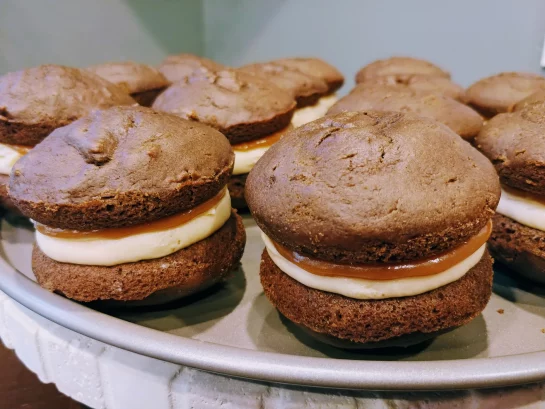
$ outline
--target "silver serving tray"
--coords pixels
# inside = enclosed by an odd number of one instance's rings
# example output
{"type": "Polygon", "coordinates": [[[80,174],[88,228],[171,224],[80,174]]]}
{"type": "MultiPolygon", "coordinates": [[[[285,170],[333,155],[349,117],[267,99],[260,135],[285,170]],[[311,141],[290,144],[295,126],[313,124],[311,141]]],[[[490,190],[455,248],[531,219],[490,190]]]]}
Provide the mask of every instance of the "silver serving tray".
{"type": "Polygon", "coordinates": [[[103,307],[82,305],[44,290],[35,283],[30,258],[34,231],[29,227],[16,226],[2,219],[0,247],[0,289],[23,305],[46,318],[77,332],[100,341],[147,356],[208,371],[239,377],[273,382],[322,387],[379,390],[421,390],[462,389],[504,386],[545,380],[545,290],[526,282],[518,282],[508,274],[497,270],[493,296],[484,313],[468,325],[437,338],[430,343],[412,349],[377,352],[347,352],[323,345],[311,339],[279,315],[263,294],[258,275],[260,256],[263,248],[258,229],[250,217],[245,216],[248,240],[240,271],[226,284],[184,301],[162,307],[99,311],[103,307]]]}

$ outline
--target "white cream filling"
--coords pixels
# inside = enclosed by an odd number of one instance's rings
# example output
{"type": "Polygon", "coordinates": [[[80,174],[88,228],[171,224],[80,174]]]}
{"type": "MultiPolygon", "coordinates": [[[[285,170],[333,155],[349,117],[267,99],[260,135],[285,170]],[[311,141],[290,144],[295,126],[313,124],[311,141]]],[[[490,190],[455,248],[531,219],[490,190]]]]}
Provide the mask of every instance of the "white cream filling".
{"type": "Polygon", "coordinates": [[[545,231],[545,204],[530,198],[513,194],[502,189],[500,201],[496,210],[498,213],[508,217],[518,222],[519,223],[538,230],[545,231]]]}
{"type": "Polygon", "coordinates": [[[308,287],[337,294],[356,299],[382,299],[418,295],[435,289],[460,279],[464,275],[480,261],[486,249],[486,244],[484,244],[470,256],[452,267],[440,273],[428,276],[416,277],[388,280],[372,280],[352,278],[322,276],[310,273],[285,258],[278,252],[270,239],[262,232],[262,237],[269,255],[274,263],[285,273],[295,280],[308,287]]]}
{"type": "Polygon", "coordinates": [[[260,147],[243,151],[234,149],[235,157],[234,167],[233,171],[233,175],[237,175],[249,173],[250,171],[258,161],[271,146],[265,146],[264,147],[260,147]]]}
{"type": "Polygon", "coordinates": [[[9,175],[13,166],[23,155],[18,150],[14,149],[8,145],[0,143],[0,174],[9,175]]]}
{"type": "Polygon", "coordinates": [[[326,96],[319,99],[316,104],[298,109],[297,108],[294,114],[291,123],[294,127],[298,127],[313,121],[322,117],[326,115],[327,111],[338,101],[338,97],[334,94],[332,95],[326,96]]]}
{"type": "Polygon", "coordinates": [[[231,200],[227,191],[220,201],[212,208],[187,222],[170,229],[140,233],[120,238],[85,237],[77,238],[65,238],[49,236],[36,231],[36,242],[43,253],[56,261],[75,264],[110,266],[125,263],[158,258],[166,256],[191,245],[208,237],[218,230],[229,218],[231,214],[231,200]]]}

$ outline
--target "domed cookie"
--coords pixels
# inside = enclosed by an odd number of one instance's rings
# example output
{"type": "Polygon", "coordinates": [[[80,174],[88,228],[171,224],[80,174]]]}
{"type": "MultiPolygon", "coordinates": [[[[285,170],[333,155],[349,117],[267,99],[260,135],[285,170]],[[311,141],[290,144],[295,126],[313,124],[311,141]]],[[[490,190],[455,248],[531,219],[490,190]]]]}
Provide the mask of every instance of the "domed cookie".
{"type": "Polygon", "coordinates": [[[25,215],[42,224],[59,229],[92,230],[128,226],[150,222],[184,211],[212,198],[226,185],[232,170],[234,158],[230,145],[223,135],[207,126],[186,121],[175,116],[137,107],[115,107],[108,110],[99,110],[65,127],[59,128],[16,163],[11,174],[9,190],[14,202],[25,215]]]}
{"type": "Polygon", "coordinates": [[[466,92],[468,103],[476,109],[486,117],[491,117],[499,113],[508,112],[511,106],[523,99],[529,96],[537,91],[545,89],[545,77],[535,74],[519,72],[505,72],[481,79],[469,87],[466,92]]]}
{"type": "Polygon", "coordinates": [[[227,69],[227,67],[212,60],[194,55],[190,54],[178,54],[169,56],[158,66],[158,70],[172,83],[184,80],[189,77],[198,72],[209,72],[211,73],[222,70],[227,69]]]}
{"type": "Polygon", "coordinates": [[[33,146],[38,143],[56,128],[64,126],[96,109],[102,109],[118,105],[131,105],[136,103],[124,89],[117,86],[92,73],[79,69],[54,65],[43,65],[38,67],[15,72],[8,73],[0,77],[0,143],[33,146]]]}
{"type": "MultiPolygon", "coordinates": [[[[448,78],[414,74],[401,77],[396,77],[395,75],[387,76],[379,76],[370,78],[361,83],[361,87],[371,84],[384,85],[390,85],[405,86],[416,90],[423,91],[451,98],[463,103],[466,103],[465,89],[448,78]]],[[[357,91],[360,86],[356,86],[352,91],[357,91]]]]}
{"type": "Polygon", "coordinates": [[[141,105],[146,106],[151,106],[156,97],[171,83],[157,69],[148,65],[125,60],[124,62],[112,62],[91,66],[86,69],[115,84],[124,87],[133,98],[141,105]]]}
{"type": "Polygon", "coordinates": [[[490,297],[492,280],[491,260],[486,251],[486,241],[490,232],[490,219],[499,200],[499,182],[493,167],[485,157],[447,128],[437,122],[406,113],[353,112],[336,115],[318,120],[292,131],[265,154],[247,177],[246,197],[251,212],[262,231],[266,247],[261,264],[261,279],[267,296],[283,315],[312,332],[356,343],[375,343],[417,335],[432,335],[466,323],[480,313],[490,297]]]}
{"type": "Polygon", "coordinates": [[[344,76],[337,68],[318,58],[309,58],[296,57],[292,58],[287,58],[274,60],[270,63],[283,66],[300,72],[304,74],[319,78],[325,81],[328,86],[328,93],[330,94],[336,92],[344,83],[344,76]]]}
{"type": "Polygon", "coordinates": [[[7,180],[14,163],[56,128],[64,126],[96,109],[106,108],[118,105],[132,105],[136,103],[123,88],[117,86],[92,73],[74,68],[55,65],[43,65],[38,67],[8,73],[0,77],[0,205],[11,210],[15,208],[8,194],[7,180]]]}
{"type": "Polygon", "coordinates": [[[21,211],[36,221],[36,246],[33,253],[33,270],[41,286],[80,301],[107,300],[136,301],[160,294],[185,296],[222,280],[238,266],[244,248],[245,234],[241,219],[232,209],[226,185],[233,166],[233,153],[225,137],[211,128],[142,107],[118,107],[98,111],[54,132],[14,166],[10,182],[11,195],[21,211]]]}
{"type": "Polygon", "coordinates": [[[269,63],[257,63],[251,64],[238,68],[238,70],[247,73],[258,76],[273,83],[280,88],[290,93],[294,97],[297,102],[297,107],[300,108],[313,105],[322,97],[327,95],[329,87],[323,79],[309,75],[298,70],[282,65],[271,62],[269,63]]]}
{"type": "Polygon", "coordinates": [[[290,124],[296,103],[292,96],[272,83],[247,73],[230,70],[225,70],[201,76],[194,76],[173,85],[157,98],[152,108],[161,111],[169,112],[181,117],[206,124],[220,130],[232,143],[235,154],[235,163],[232,177],[229,186],[235,208],[245,208],[244,187],[246,176],[255,163],[272,144],[280,138],[290,124]]]}
{"type": "Polygon", "coordinates": [[[500,114],[489,120],[475,140],[476,146],[492,161],[499,175],[502,186],[502,195],[494,221],[494,228],[489,245],[495,259],[507,265],[519,273],[536,281],[545,282],[545,216],[545,153],[545,142],[542,137],[545,132],[545,111],[541,105],[533,104],[513,113],[500,114]]]}
{"type": "Polygon", "coordinates": [[[450,98],[420,90],[407,87],[383,85],[376,85],[364,83],[360,85],[350,94],[342,98],[328,110],[328,115],[346,111],[364,111],[369,110],[411,112],[424,117],[434,119],[444,124],[450,128],[464,139],[471,139],[480,131],[483,122],[481,116],[472,109],[450,98]]]}
{"type": "Polygon", "coordinates": [[[371,78],[379,76],[390,76],[402,81],[415,74],[438,77],[450,78],[450,74],[432,63],[424,60],[408,57],[391,57],[391,58],[375,61],[361,68],[356,75],[356,83],[364,82],[371,78]]]}

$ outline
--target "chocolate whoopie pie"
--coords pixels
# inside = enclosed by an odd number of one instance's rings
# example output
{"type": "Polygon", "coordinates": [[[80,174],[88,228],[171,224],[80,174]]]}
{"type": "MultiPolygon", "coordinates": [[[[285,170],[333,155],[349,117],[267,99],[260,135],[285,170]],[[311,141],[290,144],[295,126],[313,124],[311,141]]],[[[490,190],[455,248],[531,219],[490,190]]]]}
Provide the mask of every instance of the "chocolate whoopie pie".
{"type": "Polygon", "coordinates": [[[545,90],[545,77],[535,74],[519,72],[504,72],[488,77],[482,79],[471,85],[466,91],[468,103],[472,106],[484,116],[490,118],[499,113],[508,112],[512,106],[523,99],[540,90],[545,90]]]}
{"type": "Polygon", "coordinates": [[[285,317],[327,342],[348,347],[404,346],[468,323],[482,311],[490,298],[492,286],[492,261],[486,249],[486,241],[491,229],[490,219],[499,200],[500,188],[494,168],[485,157],[442,124],[413,114],[388,112],[347,112],[317,120],[292,131],[265,153],[247,177],[246,198],[251,212],[262,231],[266,247],[262,257],[260,276],[267,298],[285,317]]]}
{"type": "Polygon", "coordinates": [[[446,125],[464,139],[472,139],[482,128],[483,121],[481,116],[471,108],[450,98],[425,91],[402,86],[362,83],[349,94],[341,99],[327,111],[328,115],[335,114],[345,111],[365,111],[369,110],[411,112],[424,117],[436,120],[446,125]]]}
{"type": "MultiPolygon", "coordinates": [[[[406,87],[417,90],[440,95],[454,99],[462,103],[466,103],[465,89],[452,81],[449,78],[437,76],[432,76],[416,74],[399,77],[394,75],[386,76],[378,76],[369,78],[360,83],[363,88],[367,84],[387,85],[394,86],[406,87]]],[[[358,90],[360,86],[356,86],[352,91],[353,92],[358,90]]]]}
{"type": "Polygon", "coordinates": [[[14,163],[55,129],[64,126],[96,109],[106,108],[118,105],[132,105],[136,103],[125,90],[92,73],[80,69],[54,65],[43,65],[37,67],[8,73],[0,77],[0,204],[10,209],[15,209],[9,197],[7,188],[10,171],[14,163]]]}
{"type": "Polygon", "coordinates": [[[64,127],[57,129],[14,165],[10,180],[10,193],[22,213],[34,220],[36,227],[36,243],[32,258],[32,268],[39,283],[45,288],[79,301],[107,300],[128,301],[143,300],[151,296],[162,302],[190,294],[210,286],[226,278],[238,265],[245,243],[245,233],[241,219],[231,208],[227,185],[234,164],[234,156],[226,137],[212,128],[143,107],[116,107],[106,110],[99,110],[64,127]]]}
{"type": "Polygon", "coordinates": [[[344,84],[344,77],[338,69],[324,61],[317,58],[306,58],[298,57],[296,58],[289,58],[274,60],[272,63],[296,70],[304,74],[319,78],[326,82],[328,89],[327,94],[323,96],[313,105],[297,109],[292,120],[292,124],[297,127],[326,115],[327,110],[339,99],[334,93],[344,84]]]}
{"type": "Polygon", "coordinates": [[[212,60],[191,54],[183,53],[185,54],[180,54],[168,56],[158,67],[158,70],[172,83],[184,80],[189,77],[198,72],[211,73],[222,70],[229,68],[212,60]]]}
{"type": "Polygon", "coordinates": [[[245,208],[244,189],[247,174],[264,152],[288,130],[296,104],[292,96],[272,83],[250,74],[233,70],[226,70],[215,73],[193,76],[174,84],[158,97],[153,105],[154,109],[167,112],[214,127],[224,134],[233,146],[235,154],[235,163],[233,173],[229,183],[229,188],[235,208],[245,208]]]}
{"type": "Polygon", "coordinates": [[[122,62],[112,62],[91,66],[86,69],[115,84],[124,87],[131,96],[142,106],[150,106],[156,98],[170,83],[163,74],[153,67],[145,64],[128,61],[122,62]]]}
{"type": "Polygon", "coordinates": [[[371,78],[375,77],[384,76],[392,77],[397,81],[405,81],[411,76],[415,74],[432,77],[437,77],[450,78],[450,74],[439,67],[428,61],[409,57],[391,57],[391,58],[375,61],[365,66],[359,70],[355,77],[356,83],[365,82],[371,78]]]}
{"type": "Polygon", "coordinates": [[[297,102],[297,107],[292,120],[292,124],[296,127],[325,115],[327,108],[335,102],[336,98],[331,98],[331,93],[330,89],[333,89],[331,82],[328,83],[322,71],[320,73],[321,77],[309,74],[309,63],[305,68],[297,67],[293,67],[293,64],[279,63],[273,61],[265,63],[255,63],[238,68],[238,70],[258,76],[273,83],[282,89],[290,93],[297,102]]]}
{"type": "Polygon", "coordinates": [[[541,105],[530,105],[516,112],[500,114],[489,120],[475,140],[476,146],[492,161],[499,175],[502,186],[502,196],[494,220],[494,229],[489,242],[489,247],[496,260],[510,267],[515,271],[533,280],[545,283],[545,138],[545,108],[541,105]]]}

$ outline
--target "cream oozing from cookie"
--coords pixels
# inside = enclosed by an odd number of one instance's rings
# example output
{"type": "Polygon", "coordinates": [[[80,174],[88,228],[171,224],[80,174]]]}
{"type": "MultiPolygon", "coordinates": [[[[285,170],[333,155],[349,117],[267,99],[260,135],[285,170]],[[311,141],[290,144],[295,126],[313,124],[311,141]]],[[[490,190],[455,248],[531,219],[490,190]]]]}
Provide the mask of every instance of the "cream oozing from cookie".
{"type": "Polygon", "coordinates": [[[281,255],[268,237],[262,232],[262,238],[268,253],[275,265],[288,275],[295,280],[308,287],[337,294],[356,299],[382,299],[418,295],[435,289],[453,282],[461,278],[480,261],[486,249],[486,244],[484,244],[468,257],[443,272],[427,276],[415,277],[387,280],[373,280],[353,278],[321,276],[308,272],[281,255]]]}
{"type": "Polygon", "coordinates": [[[20,158],[24,156],[24,152],[21,148],[12,146],[7,144],[0,143],[0,174],[9,175],[13,166],[20,158]]]}
{"type": "Polygon", "coordinates": [[[210,236],[224,225],[231,215],[231,199],[225,187],[222,197],[212,207],[190,219],[178,225],[163,229],[139,232],[139,226],[134,226],[135,234],[111,238],[99,235],[85,235],[75,238],[56,237],[36,230],[36,241],[38,246],[43,253],[56,261],[75,264],[108,266],[163,257],[189,246],[210,236]]]}
{"type": "Polygon", "coordinates": [[[538,230],[545,231],[545,203],[535,200],[529,195],[517,194],[517,192],[511,189],[507,190],[502,188],[500,200],[496,212],[514,220],[519,223],[538,230]]]}
{"type": "Polygon", "coordinates": [[[323,97],[318,100],[316,104],[309,106],[297,109],[294,114],[291,122],[294,127],[298,127],[315,120],[325,116],[330,107],[334,105],[338,101],[338,97],[334,94],[323,97]]]}
{"type": "Polygon", "coordinates": [[[271,146],[282,138],[286,132],[293,128],[290,124],[289,126],[264,137],[249,141],[234,145],[232,147],[235,154],[235,160],[233,172],[233,175],[248,174],[257,162],[271,146]]]}
{"type": "Polygon", "coordinates": [[[246,150],[245,151],[234,149],[235,159],[233,171],[233,175],[237,175],[249,173],[250,171],[258,161],[271,146],[265,146],[257,148],[246,150]]]}

